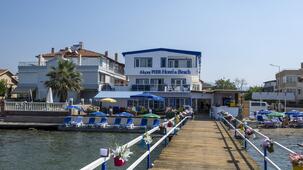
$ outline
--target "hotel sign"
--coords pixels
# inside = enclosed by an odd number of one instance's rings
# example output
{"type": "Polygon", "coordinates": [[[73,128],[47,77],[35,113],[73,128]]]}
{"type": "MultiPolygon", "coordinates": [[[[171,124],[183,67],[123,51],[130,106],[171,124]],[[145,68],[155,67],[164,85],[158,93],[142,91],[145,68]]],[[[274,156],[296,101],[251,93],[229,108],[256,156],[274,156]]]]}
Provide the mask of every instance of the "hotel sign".
{"type": "Polygon", "coordinates": [[[150,75],[165,74],[174,74],[178,75],[187,74],[191,74],[191,71],[189,69],[185,70],[177,69],[178,70],[174,69],[169,70],[163,69],[161,70],[152,70],[148,71],[142,70],[141,69],[140,74],[146,75],[150,75]]]}

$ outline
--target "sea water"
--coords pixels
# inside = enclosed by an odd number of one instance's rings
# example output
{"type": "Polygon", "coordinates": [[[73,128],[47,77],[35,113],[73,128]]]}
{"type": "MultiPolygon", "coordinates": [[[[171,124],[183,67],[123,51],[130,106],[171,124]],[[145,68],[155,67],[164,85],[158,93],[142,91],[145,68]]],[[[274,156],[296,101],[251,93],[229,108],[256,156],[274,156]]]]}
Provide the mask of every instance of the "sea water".
{"type": "MultiPolygon", "coordinates": [[[[141,134],[123,133],[111,133],[89,132],[71,132],[53,131],[31,130],[0,130],[0,170],[16,170],[20,169],[25,170],[54,170],[58,169],[70,170],[79,169],[95,160],[99,158],[99,148],[114,148],[116,144],[122,145],[130,141],[141,134]]],[[[126,165],[122,167],[115,167],[112,160],[107,163],[109,169],[124,169],[132,163],[147,150],[138,144],[130,148],[133,153],[126,165]]],[[[160,145],[160,147],[153,152],[151,156],[152,160],[156,159],[164,145],[160,145]]],[[[144,160],[137,169],[146,169],[146,161],[144,160]]]]}
{"type": "MultiPolygon", "coordinates": [[[[303,129],[295,128],[276,128],[274,129],[260,129],[259,131],[269,137],[283,145],[288,148],[298,153],[302,153],[303,155],[303,147],[300,147],[296,144],[303,143],[303,129]]],[[[291,163],[288,157],[290,153],[282,149],[276,145],[274,145],[274,152],[272,153],[267,153],[268,157],[282,169],[285,170],[292,169],[291,163]]],[[[262,168],[263,170],[263,157],[259,157],[261,156],[251,147],[248,147],[248,151],[251,156],[255,159],[262,168]]],[[[260,145],[264,139],[264,138],[257,135],[258,136],[256,138],[251,140],[263,153],[263,150],[260,145]]],[[[274,169],[268,162],[268,168],[269,170],[274,169]]]]}

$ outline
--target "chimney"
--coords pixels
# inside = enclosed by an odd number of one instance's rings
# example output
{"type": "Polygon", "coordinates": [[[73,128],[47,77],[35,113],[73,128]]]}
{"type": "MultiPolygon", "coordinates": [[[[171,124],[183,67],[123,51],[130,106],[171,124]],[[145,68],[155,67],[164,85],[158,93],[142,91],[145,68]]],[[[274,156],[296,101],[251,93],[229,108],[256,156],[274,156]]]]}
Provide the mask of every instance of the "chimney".
{"type": "Polygon", "coordinates": [[[108,57],[108,51],[105,51],[105,57],[108,57]]]}
{"type": "Polygon", "coordinates": [[[55,50],[54,48],[51,48],[51,53],[54,54],[55,50]]]}
{"type": "Polygon", "coordinates": [[[118,53],[115,53],[115,61],[119,62],[118,61],[118,53]]]}
{"type": "Polygon", "coordinates": [[[79,43],[79,48],[82,49],[83,49],[83,42],[81,40],[79,43]]]}

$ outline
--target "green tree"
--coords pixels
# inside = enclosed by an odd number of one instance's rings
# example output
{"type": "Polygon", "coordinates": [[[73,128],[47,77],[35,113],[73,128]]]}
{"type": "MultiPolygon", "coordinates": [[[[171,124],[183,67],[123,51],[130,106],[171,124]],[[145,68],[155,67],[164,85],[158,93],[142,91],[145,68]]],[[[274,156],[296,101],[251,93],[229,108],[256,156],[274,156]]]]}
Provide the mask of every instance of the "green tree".
{"type": "Polygon", "coordinates": [[[249,88],[247,92],[246,92],[244,96],[245,100],[252,100],[252,93],[255,92],[262,92],[263,88],[264,87],[258,86],[253,86],[249,88]]]}
{"type": "Polygon", "coordinates": [[[59,97],[60,101],[61,102],[65,102],[68,96],[68,91],[73,91],[80,92],[81,88],[81,77],[80,73],[76,70],[76,66],[71,61],[65,60],[59,60],[58,62],[58,66],[56,67],[52,67],[52,69],[47,75],[49,78],[49,80],[45,82],[46,87],[51,87],[55,95],[59,97]]]}
{"type": "Polygon", "coordinates": [[[7,84],[5,80],[0,80],[0,96],[5,96],[7,91],[7,84]]]}
{"type": "Polygon", "coordinates": [[[229,80],[231,79],[227,79],[224,78],[217,80],[216,79],[214,89],[222,89],[235,90],[237,89],[235,83],[231,81],[229,80]]]}

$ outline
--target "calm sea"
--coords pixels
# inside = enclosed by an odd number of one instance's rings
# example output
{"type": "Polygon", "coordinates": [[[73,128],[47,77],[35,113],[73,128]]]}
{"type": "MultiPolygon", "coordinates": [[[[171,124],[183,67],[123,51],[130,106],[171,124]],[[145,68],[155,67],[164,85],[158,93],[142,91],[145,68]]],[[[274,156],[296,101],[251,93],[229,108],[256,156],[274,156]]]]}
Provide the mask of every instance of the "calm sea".
{"type": "MultiPolygon", "coordinates": [[[[69,132],[51,131],[29,130],[0,130],[0,169],[3,170],[57,170],[55,169],[66,170],[79,169],[89,163],[97,159],[99,154],[99,148],[103,147],[105,148],[114,147],[116,142],[121,145],[128,142],[140,134],[113,133],[87,132],[69,132]]],[[[134,153],[127,164],[129,165],[146,151],[140,145],[136,145],[130,149],[134,153]]],[[[121,168],[114,167],[111,160],[108,164],[108,169],[125,169],[127,165],[121,168]]],[[[151,155],[152,160],[156,158],[163,146],[158,149],[151,155]]],[[[146,161],[145,161],[136,169],[145,169],[146,165],[146,161]]]]}
{"type": "MultiPolygon", "coordinates": [[[[104,147],[114,147],[116,143],[122,144],[126,143],[139,135],[139,134],[112,133],[86,132],[69,132],[51,131],[29,130],[0,130],[0,170],[42,170],[60,170],[79,169],[82,167],[98,158],[99,148],[104,147]]],[[[262,129],[261,132],[271,137],[285,146],[297,152],[303,153],[303,148],[296,145],[299,143],[303,143],[303,129],[262,129]]],[[[291,165],[288,156],[287,152],[276,147],[274,154],[269,154],[269,157],[283,169],[291,169],[291,165]]],[[[129,165],[146,151],[140,145],[136,145],[130,149],[134,153],[127,164],[129,165]]],[[[257,156],[258,154],[251,147],[247,150],[262,167],[263,163],[263,159],[257,156]]],[[[162,149],[163,145],[152,154],[152,160],[156,159],[162,149]]],[[[108,164],[108,169],[125,169],[127,165],[120,168],[114,167],[111,160],[108,164]]],[[[263,139],[264,138],[258,137],[252,141],[259,146],[263,139]]],[[[146,165],[146,160],[136,169],[145,169],[146,165]]],[[[269,165],[269,169],[272,169],[269,165]]]]}
{"type": "MultiPolygon", "coordinates": [[[[296,144],[301,143],[303,143],[303,129],[289,128],[278,128],[274,129],[260,129],[260,133],[261,132],[276,141],[290,149],[296,152],[301,153],[303,154],[303,147],[300,147],[296,144]]],[[[292,167],[288,157],[289,154],[290,153],[274,145],[274,152],[268,154],[269,158],[273,160],[281,169],[285,170],[292,169],[292,167]]],[[[257,153],[253,148],[249,147],[248,151],[253,157],[260,165],[261,166],[263,166],[263,160],[257,153]]],[[[252,140],[262,151],[260,145],[264,138],[257,136],[258,137],[252,140]]],[[[268,165],[268,169],[274,169],[269,163],[268,165]]]]}

